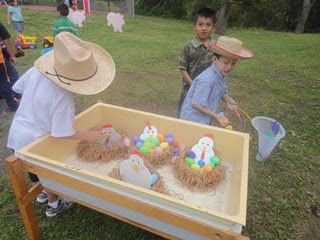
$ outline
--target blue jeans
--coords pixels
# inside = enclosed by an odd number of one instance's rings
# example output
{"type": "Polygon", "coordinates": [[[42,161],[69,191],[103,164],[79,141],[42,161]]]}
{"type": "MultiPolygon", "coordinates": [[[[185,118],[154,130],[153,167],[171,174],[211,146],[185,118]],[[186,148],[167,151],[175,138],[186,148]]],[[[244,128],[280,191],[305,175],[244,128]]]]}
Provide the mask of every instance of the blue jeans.
{"type": "Polygon", "coordinates": [[[12,21],[13,28],[14,28],[16,32],[21,33],[24,31],[24,22],[22,21],[12,21]]]}
{"type": "Polygon", "coordinates": [[[15,111],[17,109],[18,105],[17,101],[15,99],[13,94],[12,87],[11,83],[7,80],[7,76],[5,71],[5,67],[4,64],[0,64],[0,94],[2,98],[4,98],[8,107],[9,108],[13,111],[15,111]]]}
{"type": "MultiPolygon", "coordinates": [[[[19,74],[16,69],[14,65],[11,63],[10,59],[5,59],[6,66],[7,70],[7,73],[9,77],[11,86],[11,88],[14,84],[19,78],[19,74]]],[[[18,98],[21,98],[21,94],[19,94],[13,91],[13,95],[18,98]]]]}

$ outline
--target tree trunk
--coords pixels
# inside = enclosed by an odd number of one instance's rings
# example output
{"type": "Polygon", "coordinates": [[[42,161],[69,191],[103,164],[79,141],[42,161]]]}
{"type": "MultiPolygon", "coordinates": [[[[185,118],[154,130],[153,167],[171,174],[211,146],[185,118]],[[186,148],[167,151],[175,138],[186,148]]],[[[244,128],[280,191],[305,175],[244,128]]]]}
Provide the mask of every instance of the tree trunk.
{"type": "Polygon", "coordinates": [[[230,10],[230,1],[228,0],[224,0],[221,2],[221,6],[216,15],[217,15],[217,20],[215,28],[215,32],[220,35],[222,35],[224,34],[228,23],[228,19],[230,10]]]}
{"type": "Polygon", "coordinates": [[[312,5],[311,0],[304,0],[303,2],[303,6],[301,14],[298,20],[297,26],[296,29],[296,33],[303,33],[305,29],[305,25],[307,21],[312,5]]]}

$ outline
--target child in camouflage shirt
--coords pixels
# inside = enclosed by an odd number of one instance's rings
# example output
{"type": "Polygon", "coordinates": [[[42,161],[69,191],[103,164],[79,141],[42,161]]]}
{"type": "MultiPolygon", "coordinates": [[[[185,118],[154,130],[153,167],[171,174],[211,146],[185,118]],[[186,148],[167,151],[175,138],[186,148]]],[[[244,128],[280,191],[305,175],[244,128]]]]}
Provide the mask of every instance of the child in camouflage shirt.
{"type": "Polygon", "coordinates": [[[192,83],[193,79],[199,75],[203,71],[210,66],[212,62],[213,52],[207,49],[207,43],[211,41],[210,34],[214,31],[215,19],[215,13],[212,9],[208,8],[203,8],[198,10],[194,19],[193,28],[197,35],[185,46],[179,59],[178,67],[183,77],[181,94],[179,102],[178,111],[178,116],[179,116],[183,102],[188,91],[192,83]]]}

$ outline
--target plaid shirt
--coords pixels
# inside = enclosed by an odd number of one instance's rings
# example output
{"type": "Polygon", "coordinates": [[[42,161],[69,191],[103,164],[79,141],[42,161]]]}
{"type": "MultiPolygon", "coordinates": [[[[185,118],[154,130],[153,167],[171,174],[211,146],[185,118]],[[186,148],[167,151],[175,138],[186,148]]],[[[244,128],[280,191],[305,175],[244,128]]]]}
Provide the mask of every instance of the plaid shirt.
{"type": "MultiPolygon", "coordinates": [[[[184,48],[180,57],[179,58],[178,67],[179,69],[183,69],[187,71],[192,80],[212,64],[212,62],[213,52],[206,48],[204,44],[200,42],[195,36],[184,48]]],[[[184,83],[190,85],[185,81],[183,81],[184,83]]]]}

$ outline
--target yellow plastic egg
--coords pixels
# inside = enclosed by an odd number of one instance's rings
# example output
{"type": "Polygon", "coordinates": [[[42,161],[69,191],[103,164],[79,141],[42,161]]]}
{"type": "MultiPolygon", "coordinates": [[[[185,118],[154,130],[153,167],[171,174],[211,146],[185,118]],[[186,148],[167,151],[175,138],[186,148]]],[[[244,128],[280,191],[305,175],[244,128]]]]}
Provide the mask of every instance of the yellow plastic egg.
{"type": "Polygon", "coordinates": [[[162,150],[164,150],[168,148],[169,146],[170,145],[166,142],[162,142],[159,146],[162,150]]]}
{"type": "Polygon", "coordinates": [[[192,164],[194,165],[191,165],[191,168],[197,171],[200,171],[200,166],[196,164],[192,164]]]}

